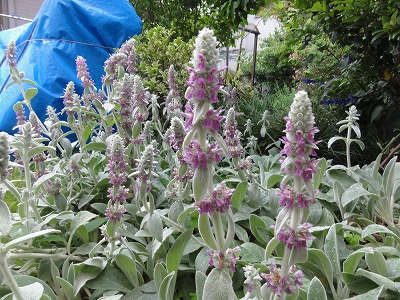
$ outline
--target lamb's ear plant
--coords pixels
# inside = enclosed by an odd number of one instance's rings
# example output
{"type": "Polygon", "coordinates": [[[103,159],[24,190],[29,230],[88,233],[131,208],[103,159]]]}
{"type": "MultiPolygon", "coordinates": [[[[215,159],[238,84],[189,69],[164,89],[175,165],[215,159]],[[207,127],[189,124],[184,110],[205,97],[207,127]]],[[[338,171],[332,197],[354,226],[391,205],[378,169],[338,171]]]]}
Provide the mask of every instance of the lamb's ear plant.
{"type": "Polygon", "coordinates": [[[212,31],[206,28],[201,31],[195,41],[195,49],[193,55],[192,66],[189,70],[190,76],[185,96],[188,100],[186,107],[186,123],[188,127],[188,132],[183,142],[185,162],[193,169],[192,185],[194,204],[199,210],[198,227],[201,237],[208,248],[207,253],[210,258],[209,264],[214,267],[204,280],[205,274],[197,273],[196,291],[199,298],[208,300],[225,299],[237,299],[232,284],[231,273],[235,271],[235,263],[238,259],[239,247],[232,247],[235,233],[233,214],[231,208],[231,198],[233,190],[227,187],[224,183],[214,184],[214,165],[222,160],[223,154],[228,155],[240,145],[231,144],[227,147],[226,143],[218,132],[222,119],[221,108],[213,109],[213,103],[219,102],[218,93],[223,92],[220,72],[217,68],[218,59],[217,42],[212,31]],[[210,138],[214,139],[213,144],[210,138]]]}
{"type": "MultiPolygon", "coordinates": [[[[11,269],[8,263],[8,257],[11,251],[21,248],[30,247],[32,240],[38,237],[49,234],[54,234],[60,231],[53,229],[42,230],[30,233],[28,224],[26,224],[28,233],[17,238],[10,238],[10,234],[13,229],[13,225],[12,216],[8,207],[4,200],[5,191],[3,187],[8,175],[8,169],[10,148],[8,140],[9,138],[7,134],[1,131],[0,136],[0,193],[0,233],[1,237],[0,248],[0,271],[3,277],[4,282],[12,292],[8,296],[12,295],[13,299],[22,300],[29,298],[32,294],[37,295],[35,299],[39,299],[42,296],[44,287],[39,283],[32,283],[31,285],[20,287],[11,271],[11,269]]],[[[27,214],[26,223],[30,222],[29,217],[29,208],[32,207],[36,208],[36,203],[28,203],[33,200],[31,198],[27,198],[24,203],[26,208],[25,213],[27,214]]],[[[28,187],[27,195],[31,191],[28,187]]]]}
{"type": "Polygon", "coordinates": [[[260,274],[267,282],[262,286],[262,295],[263,299],[288,298],[299,293],[299,288],[302,284],[303,272],[297,268],[296,264],[307,261],[307,242],[316,239],[309,231],[314,226],[307,222],[310,206],[316,202],[313,181],[313,175],[316,171],[315,160],[317,146],[313,135],[319,131],[314,125],[314,118],[311,108],[311,102],[306,92],[301,91],[296,94],[286,121],[286,136],[282,139],[284,146],[282,152],[282,170],[285,174],[278,194],[280,198],[279,203],[282,207],[277,217],[274,228],[275,236],[268,244],[266,250],[266,260],[280,241],[284,245],[284,250],[279,269],[276,262],[271,262],[268,267],[269,273],[260,274]]]}
{"type": "Polygon", "coordinates": [[[359,120],[359,115],[355,106],[353,105],[348,109],[350,110],[345,112],[349,115],[345,119],[338,122],[337,125],[341,125],[339,128],[339,133],[347,129],[346,137],[342,137],[338,136],[332,137],[328,142],[328,148],[330,148],[335,141],[342,140],[345,142],[346,148],[346,152],[347,168],[351,169],[351,154],[350,147],[353,142],[357,143],[362,150],[364,150],[365,146],[363,142],[359,140],[361,137],[361,133],[359,125],[357,121],[359,120]],[[352,130],[356,135],[357,139],[351,138],[352,130]]]}
{"type": "MultiPolygon", "coordinates": [[[[398,269],[400,265],[399,232],[400,168],[395,156],[382,170],[380,157],[368,166],[332,166],[329,160],[314,158],[318,147],[313,137],[316,132],[310,101],[305,91],[296,94],[287,120],[286,136],[275,143],[267,155],[260,155],[258,141],[252,136],[249,146],[243,147],[236,120],[240,113],[233,105],[228,111],[216,106],[223,84],[217,69],[218,53],[212,31],[205,29],[198,35],[189,73],[185,112],[180,111],[178,84],[174,85],[172,67],[168,82],[171,92],[164,106],[159,106],[157,96],[150,94],[145,87],[157,90],[156,81],[138,77],[135,53],[140,40],[129,40],[106,61],[102,88],[95,88],[84,57],[77,57],[77,73],[83,87],[82,96],[75,93],[75,84],[69,83],[64,92],[66,121],[60,121],[60,114],[48,106],[48,118],[42,123],[32,110],[26,115],[34,90],[22,90],[26,99],[16,104],[16,135],[0,134],[0,276],[3,280],[0,290],[0,299],[75,299],[185,299],[189,297],[206,300],[232,299],[255,300],[278,299],[397,299],[400,292],[398,269]],[[168,120],[164,123],[159,111],[164,111],[168,120]]],[[[7,57],[16,85],[27,80],[17,70],[12,42],[7,57]]],[[[353,121],[344,120],[341,128],[359,133],[355,110],[351,109],[353,121]]],[[[159,89],[165,91],[164,82],[159,89]]]]}

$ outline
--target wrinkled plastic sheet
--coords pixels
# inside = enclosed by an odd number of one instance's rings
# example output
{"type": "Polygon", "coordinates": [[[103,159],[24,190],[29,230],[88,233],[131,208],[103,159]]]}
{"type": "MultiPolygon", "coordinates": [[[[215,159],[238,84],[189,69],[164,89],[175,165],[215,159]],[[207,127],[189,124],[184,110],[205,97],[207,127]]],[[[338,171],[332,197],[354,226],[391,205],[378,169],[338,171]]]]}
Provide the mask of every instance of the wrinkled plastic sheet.
{"type": "MultiPolygon", "coordinates": [[[[9,68],[5,59],[6,48],[10,40],[15,39],[17,46],[17,56],[18,70],[25,72],[25,78],[33,80],[37,83],[38,93],[31,103],[34,110],[42,121],[46,118],[46,108],[50,105],[60,112],[63,107],[63,101],[61,97],[68,82],[73,80],[78,94],[83,92],[83,85],[76,76],[76,68],[75,61],[77,56],[82,56],[86,59],[91,76],[97,88],[101,87],[101,77],[104,73],[103,67],[104,62],[115,49],[120,47],[123,42],[132,37],[141,33],[142,29],[142,22],[135,10],[128,0],[115,0],[111,1],[97,0],[46,0],[32,22],[13,29],[0,31],[0,131],[15,132],[13,128],[16,124],[15,114],[13,107],[16,102],[24,100],[21,92],[15,84],[6,89],[6,85],[10,82],[9,68]]],[[[24,82],[24,89],[32,87],[24,82]]]]}

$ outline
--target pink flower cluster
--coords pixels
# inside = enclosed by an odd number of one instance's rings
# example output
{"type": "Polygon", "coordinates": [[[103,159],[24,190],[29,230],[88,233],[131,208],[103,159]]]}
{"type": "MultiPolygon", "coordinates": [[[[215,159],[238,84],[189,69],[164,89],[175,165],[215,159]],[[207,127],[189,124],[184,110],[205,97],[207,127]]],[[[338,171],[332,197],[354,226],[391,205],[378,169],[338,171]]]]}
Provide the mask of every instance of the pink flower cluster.
{"type": "Polygon", "coordinates": [[[118,206],[118,208],[114,205],[112,205],[106,208],[105,215],[107,216],[108,220],[114,222],[114,223],[119,222],[121,221],[124,215],[125,211],[126,211],[124,206],[118,206]]]}
{"type": "Polygon", "coordinates": [[[218,93],[223,83],[221,78],[220,73],[216,68],[212,68],[209,70],[206,69],[206,64],[205,57],[200,53],[198,53],[194,68],[187,68],[190,74],[190,78],[187,82],[188,88],[189,86],[186,96],[187,99],[194,103],[196,103],[209,100],[211,103],[215,103],[219,102],[218,93]]]}
{"type": "Polygon", "coordinates": [[[271,288],[271,290],[275,293],[277,297],[281,297],[284,293],[291,294],[297,290],[298,286],[302,286],[303,284],[301,280],[304,276],[303,272],[301,270],[297,270],[295,266],[291,266],[290,271],[288,276],[281,276],[281,269],[276,267],[276,263],[272,263],[268,266],[269,272],[268,274],[264,273],[261,273],[261,277],[265,279],[267,287],[271,288]]]}
{"type": "Polygon", "coordinates": [[[312,176],[316,171],[315,165],[317,161],[314,157],[317,155],[316,151],[318,142],[314,141],[314,136],[319,130],[315,127],[306,128],[305,132],[299,129],[295,129],[290,118],[286,116],[286,129],[283,131],[287,134],[280,139],[284,145],[283,149],[281,150],[282,158],[282,166],[281,171],[290,175],[301,176],[304,180],[308,180],[312,179],[312,176]]]}
{"type": "Polygon", "coordinates": [[[233,192],[233,189],[229,189],[224,183],[217,185],[214,190],[208,198],[203,200],[198,203],[194,204],[199,208],[200,214],[204,214],[209,213],[209,214],[220,213],[224,213],[230,208],[231,202],[231,196],[233,192]]]}
{"type": "Polygon", "coordinates": [[[238,254],[240,250],[239,246],[234,248],[228,248],[225,252],[214,250],[209,250],[208,249],[207,254],[210,258],[209,263],[209,265],[218,268],[230,269],[233,273],[235,270],[235,264],[238,259],[239,259],[238,254]]]}
{"type": "Polygon", "coordinates": [[[309,208],[310,206],[311,205],[316,203],[316,199],[311,197],[304,193],[296,193],[291,186],[283,184],[282,183],[280,188],[276,193],[276,195],[280,197],[279,204],[280,206],[284,206],[288,209],[292,209],[294,207],[305,208],[309,208]]]}
{"type": "MultiPolygon", "coordinates": [[[[212,129],[210,130],[218,131],[220,128],[221,123],[224,118],[223,116],[220,116],[222,109],[222,107],[217,108],[216,110],[212,109],[208,110],[205,114],[204,119],[201,124],[203,128],[212,129]]],[[[183,114],[186,119],[185,125],[185,129],[187,129],[193,126],[194,113],[190,105],[185,105],[186,112],[183,114]]]]}
{"type": "Polygon", "coordinates": [[[122,66],[126,68],[126,70],[129,74],[133,74],[136,73],[136,54],[135,41],[134,39],[130,39],[123,43],[120,49],[120,53],[124,54],[126,55],[126,59],[122,61],[122,66]]]}
{"type": "Polygon", "coordinates": [[[197,140],[193,140],[185,150],[186,155],[184,159],[186,163],[196,169],[198,168],[203,169],[208,169],[208,163],[215,162],[220,162],[222,159],[222,150],[219,148],[217,143],[214,143],[208,146],[206,152],[204,152],[201,146],[197,140]]]}
{"type": "Polygon", "coordinates": [[[309,229],[314,226],[313,225],[309,223],[303,223],[305,224],[301,225],[297,228],[293,228],[283,227],[280,231],[277,236],[280,241],[288,248],[291,249],[294,247],[298,250],[306,247],[306,244],[307,240],[313,240],[315,239],[314,235],[313,237],[309,231],[309,229]]]}

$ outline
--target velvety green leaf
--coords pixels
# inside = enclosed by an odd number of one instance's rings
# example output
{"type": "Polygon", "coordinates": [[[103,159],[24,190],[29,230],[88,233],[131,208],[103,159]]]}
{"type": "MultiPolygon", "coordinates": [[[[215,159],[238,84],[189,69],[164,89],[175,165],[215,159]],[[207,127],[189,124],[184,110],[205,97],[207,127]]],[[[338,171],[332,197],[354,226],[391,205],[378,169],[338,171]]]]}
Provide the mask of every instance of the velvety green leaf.
{"type": "Polygon", "coordinates": [[[196,271],[195,277],[196,287],[196,291],[197,299],[203,299],[203,293],[204,287],[207,277],[204,273],[200,271],[196,271]]]}
{"type": "Polygon", "coordinates": [[[307,300],[327,300],[327,297],[325,289],[320,280],[316,277],[314,277],[311,281],[310,285],[309,286],[307,297],[307,300]]]}
{"type": "Polygon", "coordinates": [[[162,282],[159,290],[159,294],[160,300],[173,300],[173,298],[175,287],[175,272],[171,272],[164,278],[162,282]]]}
{"type": "Polygon", "coordinates": [[[249,241],[249,237],[247,232],[244,228],[237,224],[235,224],[235,232],[239,240],[241,240],[243,242],[247,242],[249,241]]]}
{"type": "Polygon", "coordinates": [[[24,300],[40,300],[42,295],[43,295],[44,290],[43,286],[39,283],[36,282],[32,284],[26,286],[20,287],[21,293],[23,297],[24,300]]]}
{"type": "Polygon", "coordinates": [[[151,215],[147,221],[147,228],[152,236],[156,238],[159,242],[162,242],[163,240],[163,228],[162,221],[159,215],[155,213],[151,215]]]}
{"type": "Polygon", "coordinates": [[[80,292],[81,288],[85,285],[87,281],[91,280],[97,277],[105,267],[106,265],[106,261],[101,258],[89,258],[84,262],[80,264],[76,264],[75,267],[75,273],[76,275],[74,284],[73,289],[74,296],[75,296],[80,292]]]}
{"type": "Polygon", "coordinates": [[[169,210],[168,215],[169,219],[175,222],[177,222],[180,215],[184,210],[184,207],[181,201],[175,201],[171,206],[169,210]]]}
{"type": "Polygon", "coordinates": [[[304,263],[307,261],[308,257],[308,253],[307,248],[303,247],[299,249],[294,251],[293,251],[289,260],[289,265],[295,265],[300,263],[304,263]]]}
{"type": "Polygon", "coordinates": [[[36,82],[32,80],[24,78],[25,79],[20,80],[22,81],[20,82],[27,83],[33,86],[37,86],[36,82]]]}
{"type": "Polygon", "coordinates": [[[133,287],[124,275],[116,269],[110,266],[106,266],[106,268],[94,279],[87,282],[86,285],[87,287],[92,289],[109,290],[119,291],[125,293],[126,293],[133,289],[133,287]]]}
{"type": "Polygon", "coordinates": [[[207,249],[205,248],[203,248],[197,255],[195,261],[195,267],[196,271],[199,271],[205,274],[206,273],[208,268],[209,268],[209,262],[210,258],[207,253],[207,249]]]}
{"type": "Polygon", "coordinates": [[[195,170],[193,177],[192,186],[194,198],[197,202],[203,199],[205,195],[207,189],[205,188],[209,183],[210,179],[210,175],[207,169],[205,169],[199,168],[195,170]]]}
{"type": "Polygon", "coordinates": [[[158,262],[155,267],[154,269],[153,278],[154,276],[154,281],[158,291],[160,291],[160,288],[162,283],[164,279],[168,274],[168,273],[162,262],[158,262]]]}
{"type": "Polygon", "coordinates": [[[166,257],[166,263],[167,269],[169,273],[178,271],[178,267],[180,263],[184,249],[185,249],[186,245],[190,239],[192,234],[192,229],[188,229],[179,236],[174,243],[168,252],[167,256],[166,257]]]}
{"type": "Polygon", "coordinates": [[[4,251],[8,251],[19,244],[20,244],[29,240],[31,240],[37,237],[39,237],[48,234],[55,233],[59,233],[59,231],[54,229],[45,229],[47,230],[43,230],[25,235],[21,237],[14,239],[3,246],[4,251]]]}
{"type": "Polygon", "coordinates": [[[218,268],[214,268],[207,277],[205,282],[203,291],[202,300],[220,300],[225,299],[236,300],[237,298],[232,286],[232,280],[229,274],[225,270],[218,268]]]}
{"type": "Polygon", "coordinates": [[[394,182],[395,170],[395,165],[397,160],[397,156],[396,156],[392,158],[386,166],[383,175],[383,187],[385,191],[387,197],[390,198],[393,193],[394,182]]]}
{"type": "Polygon", "coordinates": [[[81,152],[95,151],[99,151],[100,152],[105,151],[107,147],[105,143],[99,142],[92,142],[88,144],[87,144],[82,148],[81,152]]]}
{"type": "Polygon", "coordinates": [[[26,275],[15,275],[14,277],[17,283],[20,287],[26,286],[34,284],[40,284],[43,289],[43,294],[47,296],[52,300],[56,300],[57,299],[55,294],[51,288],[42,280],[41,279],[26,275]]]}
{"type": "Polygon", "coordinates": [[[307,263],[311,263],[312,264],[318,269],[322,272],[328,281],[329,282],[333,282],[333,270],[332,265],[328,257],[322,250],[316,249],[308,249],[308,259],[307,263]]]}
{"type": "Polygon", "coordinates": [[[385,277],[389,277],[388,267],[385,258],[381,252],[377,250],[374,250],[373,253],[366,253],[365,255],[365,259],[368,267],[371,272],[376,273],[385,277]]]}
{"type": "Polygon", "coordinates": [[[138,287],[139,285],[139,281],[137,276],[137,272],[136,263],[132,258],[127,256],[127,255],[120,253],[118,253],[115,257],[115,261],[118,266],[130,282],[134,287],[138,287]]]}
{"type": "Polygon", "coordinates": [[[268,260],[273,252],[280,242],[276,237],[273,237],[268,243],[266,247],[264,256],[265,260],[268,260]]]}
{"type": "Polygon", "coordinates": [[[247,188],[248,183],[244,181],[245,182],[240,182],[237,186],[234,192],[231,197],[232,206],[236,208],[238,208],[240,204],[241,204],[245,197],[246,196],[247,188]]]}
{"type": "Polygon", "coordinates": [[[360,261],[365,254],[365,253],[372,252],[373,252],[373,249],[370,247],[364,247],[355,251],[351,254],[349,256],[344,262],[343,265],[343,270],[344,272],[353,274],[356,270],[360,261]]]}
{"type": "Polygon", "coordinates": [[[256,215],[252,214],[251,214],[249,219],[249,223],[251,232],[258,241],[264,244],[267,244],[267,240],[259,233],[258,227],[265,228],[266,228],[266,225],[262,219],[256,215]]]}
{"type": "Polygon", "coordinates": [[[319,187],[322,181],[322,179],[325,174],[325,172],[327,168],[327,162],[325,158],[321,158],[318,162],[316,166],[316,172],[313,177],[313,186],[315,190],[319,189],[319,187]]]}
{"type": "Polygon", "coordinates": [[[98,216],[97,215],[87,211],[79,211],[73,219],[71,223],[70,230],[71,233],[70,236],[68,243],[69,246],[72,241],[72,239],[76,231],[79,227],[84,225],[89,221],[94,218],[98,216]]]}
{"type": "Polygon", "coordinates": [[[363,276],[361,276],[344,272],[342,272],[342,276],[346,285],[349,289],[351,291],[355,293],[356,294],[362,294],[366,293],[371,290],[379,286],[373,281],[363,276]]]}
{"type": "Polygon", "coordinates": [[[184,222],[187,217],[193,212],[197,210],[197,208],[193,206],[187,206],[181,214],[179,215],[178,220],[179,224],[183,225],[184,222]]]}
{"type": "Polygon", "coordinates": [[[55,148],[51,146],[47,146],[41,145],[43,146],[37,146],[31,149],[28,154],[29,158],[31,158],[40,153],[47,151],[56,151],[56,148],[55,148]]]}
{"type": "Polygon", "coordinates": [[[37,94],[38,93],[38,89],[36,88],[28,88],[25,92],[24,96],[27,101],[29,101],[33,99],[37,94]]]}
{"type": "Polygon", "coordinates": [[[198,228],[204,241],[207,245],[208,247],[212,249],[217,249],[216,242],[209,220],[208,214],[201,214],[199,215],[198,224],[198,228]]]}
{"type": "Polygon", "coordinates": [[[396,292],[400,292],[400,282],[394,282],[391,280],[381,275],[362,269],[358,269],[356,272],[356,275],[360,275],[365,277],[371,280],[380,286],[385,286],[386,288],[396,292]]]}
{"type": "Polygon", "coordinates": [[[339,250],[337,239],[337,232],[338,228],[336,227],[340,227],[340,224],[333,224],[328,231],[325,241],[324,248],[324,252],[328,258],[331,264],[333,272],[333,276],[338,279],[341,277],[341,273],[340,264],[339,254],[338,250],[339,250]]]}
{"type": "Polygon", "coordinates": [[[327,147],[330,148],[334,142],[338,140],[342,140],[345,141],[345,138],[337,136],[335,137],[333,137],[329,139],[327,147]]]}
{"type": "Polygon", "coordinates": [[[273,174],[269,176],[267,180],[267,188],[271,188],[275,186],[277,183],[281,182],[284,176],[281,174],[273,174]]]}
{"type": "Polygon", "coordinates": [[[372,225],[368,225],[365,229],[363,229],[361,237],[364,238],[368,236],[372,236],[373,234],[380,233],[385,233],[395,235],[391,230],[384,226],[376,224],[370,224],[372,225]]]}
{"type": "Polygon", "coordinates": [[[71,284],[71,283],[64,279],[63,278],[57,277],[58,284],[60,284],[63,291],[67,297],[67,299],[76,300],[81,299],[79,295],[75,296],[74,297],[73,287],[71,284]]]}
{"type": "Polygon", "coordinates": [[[8,180],[5,180],[4,183],[8,190],[13,196],[14,197],[20,202],[21,202],[21,196],[18,191],[16,187],[14,186],[15,185],[8,180]]]}
{"type": "Polygon", "coordinates": [[[341,199],[343,207],[347,205],[353,201],[358,199],[363,196],[367,196],[372,194],[365,189],[364,189],[360,183],[356,183],[346,190],[344,192],[342,195],[341,199]]]}
{"type": "Polygon", "coordinates": [[[359,295],[346,299],[347,300],[376,300],[380,299],[380,296],[382,292],[384,287],[382,286],[371,290],[366,293],[359,295]]]}
{"type": "Polygon", "coordinates": [[[4,201],[0,200],[0,235],[3,236],[7,236],[10,232],[12,228],[11,214],[8,206],[4,201]]]}
{"type": "Polygon", "coordinates": [[[264,255],[265,249],[253,243],[249,242],[240,245],[240,252],[241,260],[249,263],[253,263],[262,262],[264,259],[264,255]]]}

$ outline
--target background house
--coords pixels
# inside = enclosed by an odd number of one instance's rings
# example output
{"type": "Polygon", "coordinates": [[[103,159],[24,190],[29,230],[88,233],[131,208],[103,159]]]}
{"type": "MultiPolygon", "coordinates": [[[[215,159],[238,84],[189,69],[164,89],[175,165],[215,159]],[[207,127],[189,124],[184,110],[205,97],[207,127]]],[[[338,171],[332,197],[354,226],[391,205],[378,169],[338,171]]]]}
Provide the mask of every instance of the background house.
{"type": "Polygon", "coordinates": [[[8,29],[13,28],[26,23],[33,19],[40,8],[44,0],[0,0],[0,30],[8,29]]]}
{"type": "MultiPolygon", "coordinates": [[[[250,32],[242,31],[236,42],[235,46],[229,47],[228,51],[228,65],[230,70],[235,71],[237,66],[237,60],[241,49],[243,56],[251,56],[255,45],[254,40],[256,38],[255,34],[250,32]]],[[[257,50],[260,50],[260,45],[262,40],[268,37],[275,32],[275,30],[279,28],[280,24],[276,19],[272,18],[262,18],[257,15],[249,15],[247,19],[248,23],[247,27],[255,30],[259,33],[257,39],[257,50]]],[[[226,56],[226,52],[227,48],[220,48],[220,54],[221,62],[219,66],[221,67],[227,65],[226,56]]]]}

